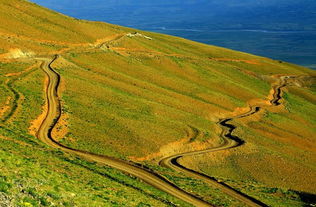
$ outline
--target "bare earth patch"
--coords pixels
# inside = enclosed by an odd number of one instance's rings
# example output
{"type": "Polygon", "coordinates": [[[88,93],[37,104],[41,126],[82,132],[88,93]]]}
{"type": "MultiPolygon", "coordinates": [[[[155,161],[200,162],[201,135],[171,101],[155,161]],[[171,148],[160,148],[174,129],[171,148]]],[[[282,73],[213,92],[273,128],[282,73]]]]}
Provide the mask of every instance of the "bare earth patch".
{"type": "Polygon", "coordinates": [[[10,59],[27,58],[33,57],[35,54],[34,52],[30,51],[22,51],[21,49],[17,48],[13,49],[10,49],[9,52],[1,55],[0,58],[10,59]]]}
{"type": "MultiPolygon", "coordinates": [[[[39,128],[46,116],[48,108],[46,101],[44,106],[43,104],[42,111],[42,113],[37,117],[38,118],[32,121],[30,126],[29,129],[29,133],[34,136],[36,136],[36,134],[39,128]]],[[[44,90],[46,90],[46,88],[48,84],[48,78],[45,78],[44,90]]]]}
{"type": "Polygon", "coordinates": [[[7,97],[7,99],[3,107],[2,105],[0,108],[0,117],[4,116],[5,113],[10,109],[10,105],[9,105],[12,98],[10,97],[11,96],[7,97]]]}
{"type": "Polygon", "coordinates": [[[260,65],[260,63],[256,60],[250,60],[238,59],[222,58],[210,58],[211,60],[229,62],[241,62],[254,65],[260,65]]]}

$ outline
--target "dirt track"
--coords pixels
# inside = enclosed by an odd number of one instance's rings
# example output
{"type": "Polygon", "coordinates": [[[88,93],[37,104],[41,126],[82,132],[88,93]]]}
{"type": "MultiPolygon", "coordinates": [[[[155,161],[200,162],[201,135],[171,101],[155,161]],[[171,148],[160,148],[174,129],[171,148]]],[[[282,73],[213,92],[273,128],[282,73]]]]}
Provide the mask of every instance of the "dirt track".
{"type": "MultiPolygon", "coordinates": [[[[180,199],[196,206],[212,206],[212,205],[182,190],[161,176],[153,172],[135,165],[133,163],[106,156],[91,153],[71,148],[63,145],[58,142],[52,137],[51,133],[59,119],[61,114],[61,107],[57,92],[60,80],[59,74],[55,72],[51,65],[58,57],[57,55],[53,60],[44,59],[41,67],[46,74],[49,80],[46,90],[48,110],[46,116],[41,125],[37,133],[37,137],[42,141],[51,147],[58,148],[69,153],[75,154],[87,160],[101,163],[125,172],[139,178],[145,182],[155,187],[180,199]]],[[[162,159],[160,164],[181,172],[185,173],[190,176],[200,179],[220,189],[225,193],[241,201],[250,206],[266,206],[266,205],[244,194],[233,189],[227,185],[218,181],[214,178],[192,170],[187,168],[179,163],[179,159],[183,157],[213,152],[217,151],[226,150],[237,147],[244,144],[243,140],[232,134],[236,127],[228,122],[257,113],[262,108],[259,106],[250,106],[248,112],[224,119],[220,120],[218,123],[222,128],[221,138],[224,140],[220,146],[204,150],[188,152],[175,155],[162,159]]],[[[286,86],[286,80],[282,76],[280,79],[280,83],[273,87],[273,97],[270,101],[271,106],[275,106],[280,104],[279,102],[281,98],[282,88],[286,86]]]]}
{"type": "Polygon", "coordinates": [[[52,147],[57,148],[69,153],[75,154],[85,159],[90,161],[94,161],[99,163],[104,164],[117,169],[139,178],[145,182],[159,189],[193,205],[198,206],[213,206],[206,202],[182,190],[161,176],[125,161],[110,157],[106,156],[99,155],[88,152],[83,151],[70,148],[59,143],[51,136],[52,129],[53,129],[61,115],[61,107],[57,93],[58,87],[60,82],[60,78],[59,74],[54,71],[50,65],[58,58],[57,56],[51,61],[47,60],[43,60],[41,67],[44,71],[49,79],[48,84],[46,91],[48,108],[46,116],[41,125],[37,133],[37,137],[42,141],[48,145],[52,147]]]}
{"type": "MultiPolygon", "coordinates": [[[[221,136],[223,140],[222,144],[219,146],[203,150],[198,151],[194,151],[176,154],[165,158],[160,161],[159,164],[166,167],[182,172],[192,177],[198,178],[215,187],[219,189],[223,192],[248,205],[249,206],[268,206],[263,203],[242,193],[219,181],[212,177],[188,168],[180,164],[179,160],[184,157],[214,152],[218,151],[227,150],[240,146],[244,144],[243,140],[237,136],[233,135],[234,130],[238,127],[228,123],[229,122],[239,118],[247,117],[259,112],[262,109],[261,106],[249,106],[249,111],[239,114],[235,116],[226,118],[221,120],[217,123],[222,129],[221,136]]],[[[279,82],[272,87],[273,91],[271,100],[269,100],[270,106],[276,106],[280,105],[281,96],[282,88],[286,86],[286,77],[280,77],[279,82]]]]}
{"type": "Polygon", "coordinates": [[[1,110],[0,113],[0,125],[1,125],[7,122],[13,117],[16,112],[19,105],[19,100],[24,96],[18,92],[13,86],[15,81],[30,73],[35,67],[36,69],[37,64],[35,64],[29,67],[24,71],[16,73],[10,73],[5,75],[5,77],[13,77],[15,78],[8,79],[4,82],[5,84],[4,85],[11,94],[11,98],[8,102],[6,110],[4,110],[1,114],[1,110]]]}

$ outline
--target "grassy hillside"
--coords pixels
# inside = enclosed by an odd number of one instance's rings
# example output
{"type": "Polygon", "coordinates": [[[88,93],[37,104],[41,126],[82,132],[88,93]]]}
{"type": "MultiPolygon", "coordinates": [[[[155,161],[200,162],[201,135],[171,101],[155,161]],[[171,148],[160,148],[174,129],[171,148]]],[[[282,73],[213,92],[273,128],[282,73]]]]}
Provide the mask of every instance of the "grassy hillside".
{"type": "MultiPolygon", "coordinates": [[[[132,161],[145,166],[164,176],[180,187],[218,206],[243,206],[243,204],[200,181],[157,165],[162,158],[180,152],[204,149],[221,143],[219,127],[216,123],[222,118],[227,117],[254,100],[267,99],[276,75],[315,76],[315,72],[305,68],[265,58],[202,44],[179,38],[131,29],[99,22],[92,22],[70,18],[22,0],[0,1],[0,89],[3,94],[0,99],[0,202],[17,206],[158,206],[189,205],[138,180],[114,169],[93,163],[49,147],[37,140],[35,134],[45,115],[46,104],[44,88],[48,81],[40,67],[43,58],[52,58],[57,53],[60,57],[51,65],[61,76],[59,94],[62,105],[62,115],[52,135],[66,146],[95,153],[132,161]],[[197,131],[197,136],[190,136],[197,131]]],[[[180,161],[193,168],[200,170],[269,205],[276,206],[281,202],[286,206],[300,206],[312,201],[306,200],[306,195],[315,194],[315,142],[313,135],[315,131],[315,86],[308,80],[300,87],[294,86],[286,89],[281,107],[268,109],[252,119],[241,119],[236,123],[239,127],[236,133],[247,142],[244,146],[232,150],[187,158],[180,161]]]]}

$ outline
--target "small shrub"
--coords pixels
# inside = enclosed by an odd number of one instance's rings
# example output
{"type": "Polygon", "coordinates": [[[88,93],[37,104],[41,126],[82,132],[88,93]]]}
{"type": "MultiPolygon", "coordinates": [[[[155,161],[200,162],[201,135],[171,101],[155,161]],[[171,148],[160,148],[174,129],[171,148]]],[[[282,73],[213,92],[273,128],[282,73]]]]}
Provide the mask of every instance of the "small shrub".
{"type": "Polygon", "coordinates": [[[150,207],[151,205],[150,204],[146,204],[146,203],[141,202],[136,206],[139,207],[150,207]]]}
{"type": "Polygon", "coordinates": [[[34,188],[28,188],[26,191],[28,194],[35,198],[37,197],[36,189],[34,188]]]}
{"type": "Polygon", "coordinates": [[[278,188],[264,188],[262,191],[262,192],[267,193],[276,193],[278,190],[278,188]]]}
{"type": "Polygon", "coordinates": [[[11,184],[5,182],[0,180],[0,192],[8,193],[8,191],[11,187],[11,184]]]}
{"type": "Polygon", "coordinates": [[[51,204],[51,203],[47,201],[45,197],[40,197],[39,200],[40,200],[40,204],[43,206],[50,206],[51,204]]]}
{"type": "Polygon", "coordinates": [[[57,193],[53,192],[48,192],[47,195],[48,196],[55,200],[61,199],[60,198],[60,197],[57,193]]]}

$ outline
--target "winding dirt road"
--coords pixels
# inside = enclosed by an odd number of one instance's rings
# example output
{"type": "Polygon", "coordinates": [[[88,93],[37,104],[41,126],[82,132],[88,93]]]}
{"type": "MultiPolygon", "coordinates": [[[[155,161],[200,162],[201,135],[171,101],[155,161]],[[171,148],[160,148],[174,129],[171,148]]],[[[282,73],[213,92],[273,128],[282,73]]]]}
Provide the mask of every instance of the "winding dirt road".
{"type": "MultiPolygon", "coordinates": [[[[247,117],[259,112],[262,108],[259,106],[249,106],[249,111],[242,113],[238,115],[220,120],[217,124],[222,128],[221,136],[223,141],[220,146],[214,147],[207,149],[198,151],[194,151],[176,154],[163,159],[158,163],[162,166],[168,167],[176,171],[182,172],[192,177],[202,180],[216,188],[220,189],[221,191],[250,206],[256,207],[261,206],[268,206],[263,203],[245,194],[234,189],[228,185],[219,181],[215,178],[193,170],[186,167],[180,164],[179,160],[184,157],[203,154],[208,153],[219,151],[226,150],[240,146],[244,144],[243,140],[237,136],[233,135],[233,133],[237,126],[227,123],[239,118],[247,117]]],[[[286,77],[280,77],[280,82],[272,87],[273,91],[272,99],[269,101],[271,106],[276,106],[280,105],[281,96],[282,88],[286,86],[286,77]]]]}
{"type": "MultiPolygon", "coordinates": [[[[51,133],[59,119],[61,114],[61,106],[57,92],[60,81],[60,76],[50,65],[59,57],[56,55],[53,60],[46,59],[42,59],[41,67],[48,77],[48,84],[46,90],[47,106],[48,106],[45,119],[43,121],[36,135],[43,142],[52,147],[57,148],[69,153],[77,155],[87,160],[97,162],[118,169],[138,178],[151,185],[184,201],[196,206],[212,206],[212,205],[186,192],[170,182],[163,177],[153,172],[135,165],[133,163],[117,159],[112,157],[94,154],[89,152],[79,150],[68,147],[61,144],[52,137],[51,133]]],[[[246,204],[249,206],[266,206],[266,205],[242,193],[235,190],[229,186],[220,182],[214,178],[204,174],[185,167],[178,162],[183,157],[196,155],[235,148],[245,143],[244,141],[238,137],[232,134],[237,127],[227,122],[254,114],[261,110],[261,106],[250,106],[249,111],[238,115],[220,120],[218,124],[222,129],[221,138],[222,136],[223,141],[221,145],[213,148],[199,151],[195,151],[178,154],[165,158],[160,161],[160,165],[165,166],[188,175],[202,180],[221,190],[225,193],[246,204]]],[[[282,88],[286,86],[286,81],[284,77],[280,77],[280,83],[273,87],[273,97],[270,101],[270,106],[275,106],[280,104],[279,102],[281,98],[282,88]]]]}
{"type": "Polygon", "coordinates": [[[47,107],[48,105],[46,116],[41,125],[36,135],[43,142],[52,147],[60,149],[65,152],[71,153],[79,156],[87,160],[97,162],[117,169],[125,172],[131,175],[139,178],[145,182],[161,190],[195,206],[208,207],[213,206],[208,203],[182,190],[161,176],[153,172],[149,171],[125,161],[110,157],[101,155],[94,154],[89,152],[79,150],[68,147],[61,144],[54,139],[51,134],[52,130],[55,126],[59,119],[61,114],[61,107],[57,92],[60,81],[60,75],[54,71],[51,65],[58,57],[57,55],[53,60],[43,60],[41,67],[46,74],[48,78],[48,84],[46,89],[47,107]]]}

